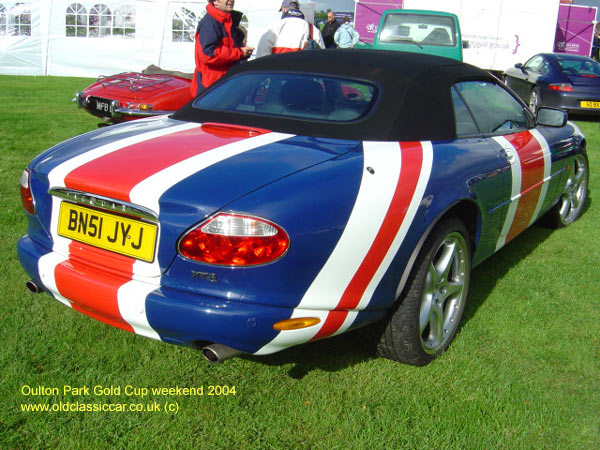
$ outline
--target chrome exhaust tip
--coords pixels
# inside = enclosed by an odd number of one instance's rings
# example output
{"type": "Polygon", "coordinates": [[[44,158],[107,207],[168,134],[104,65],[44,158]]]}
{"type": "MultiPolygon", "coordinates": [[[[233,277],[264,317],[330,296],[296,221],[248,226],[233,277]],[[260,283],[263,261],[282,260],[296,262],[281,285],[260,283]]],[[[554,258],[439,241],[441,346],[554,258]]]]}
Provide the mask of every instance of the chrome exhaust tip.
{"type": "Polygon", "coordinates": [[[30,280],[26,282],[26,288],[33,293],[38,293],[42,292],[42,290],[34,281],[30,280]]]}
{"type": "Polygon", "coordinates": [[[241,352],[235,349],[225,345],[215,343],[202,348],[202,353],[207,361],[214,364],[219,363],[236,356],[240,354],[241,352]]]}

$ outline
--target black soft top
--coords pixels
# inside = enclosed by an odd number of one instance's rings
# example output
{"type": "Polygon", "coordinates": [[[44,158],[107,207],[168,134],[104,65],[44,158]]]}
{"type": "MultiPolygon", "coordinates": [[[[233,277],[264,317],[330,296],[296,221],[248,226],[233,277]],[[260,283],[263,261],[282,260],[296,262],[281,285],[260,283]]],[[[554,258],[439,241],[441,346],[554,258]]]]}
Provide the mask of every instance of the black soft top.
{"type": "MultiPolygon", "coordinates": [[[[372,82],[378,86],[380,99],[370,115],[356,121],[341,123],[322,122],[305,119],[270,116],[239,112],[211,111],[193,108],[191,102],[173,115],[174,119],[197,122],[214,122],[229,123],[268,129],[274,131],[310,136],[360,140],[450,140],[456,137],[451,87],[455,82],[473,79],[491,81],[496,79],[486,71],[452,59],[423,54],[375,50],[345,50],[332,50],[301,51],[264,57],[233,67],[223,79],[247,72],[285,72],[327,75],[372,82]]],[[[218,83],[209,89],[218,88],[218,83]]]]}

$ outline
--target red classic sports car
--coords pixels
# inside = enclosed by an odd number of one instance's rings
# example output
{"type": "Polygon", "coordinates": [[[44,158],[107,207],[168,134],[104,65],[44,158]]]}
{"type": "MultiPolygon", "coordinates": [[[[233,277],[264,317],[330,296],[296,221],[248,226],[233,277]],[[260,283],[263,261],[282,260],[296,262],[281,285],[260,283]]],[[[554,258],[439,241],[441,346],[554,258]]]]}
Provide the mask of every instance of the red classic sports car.
{"type": "Polygon", "coordinates": [[[190,89],[192,74],[175,71],[167,71],[152,65],[140,72],[127,72],[109,76],[100,76],[96,82],[75,94],[74,102],[80,107],[85,109],[90,113],[101,118],[108,123],[122,122],[152,116],[170,114],[179,109],[192,99],[190,89]]]}
{"type": "Polygon", "coordinates": [[[468,294],[471,269],[492,255],[544,215],[557,227],[570,226],[585,210],[589,171],[585,137],[563,110],[541,107],[534,113],[502,83],[487,72],[455,60],[428,55],[370,50],[330,50],[269,56],[240,65],[173,115],[149,118],[95,130],[59,144],[37,156],[22,172],[21,195],[29,228],[18,244],[19,260],[31,279],[26,285],[33,292],[46,292],[70,308],[113,326],[165,342],[202,349],[206,358],[214,363],[242,353],[263,355],[381,321],[377,352],[386,358],[423,366],[445,351],[457,334],[468,294]],[[348,99],[345,87],[361,93],[348,99]]]}

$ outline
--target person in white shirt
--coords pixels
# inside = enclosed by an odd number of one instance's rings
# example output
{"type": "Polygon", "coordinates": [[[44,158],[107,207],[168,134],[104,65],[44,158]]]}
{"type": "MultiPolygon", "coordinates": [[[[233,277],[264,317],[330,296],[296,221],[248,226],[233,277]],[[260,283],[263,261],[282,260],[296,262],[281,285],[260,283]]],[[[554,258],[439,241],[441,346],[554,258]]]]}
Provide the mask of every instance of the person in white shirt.
{"type": "Polygon", "coordinates": [[[319,29],[306,21],[304,15],[299,9],[299,5],[298,1],[290,0],[284,0],[281,7],[282,17],[265,32],[261,38],[257,48],[256,55],[258,57],[269,55],[303,50],[305,49],[318,47],[323,49],[325,46],[319,29]]]}

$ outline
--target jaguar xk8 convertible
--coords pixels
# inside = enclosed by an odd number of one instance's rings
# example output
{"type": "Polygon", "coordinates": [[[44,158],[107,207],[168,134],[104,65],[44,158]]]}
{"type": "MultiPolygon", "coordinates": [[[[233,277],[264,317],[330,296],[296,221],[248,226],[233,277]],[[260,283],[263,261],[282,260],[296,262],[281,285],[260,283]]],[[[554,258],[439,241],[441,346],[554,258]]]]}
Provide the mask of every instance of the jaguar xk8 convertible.
{"type": "Polygon", "coordinates": [[[467,299],[471,268],[492,255],[542,216],[558,227],[569,225],[581,215],[587,195],[588,169],[585,138],[562,110],[540,107],[535,116],[518,97],[487,72],[454,60],[410,53],[361,50],[337,50],[269,56],[235,67],[219,82],[173,115],[135,121],[93,131],[59,144],[37,156],[22,173],[21,194],[28,221],[28,232],[18,243],[19,260],[31,279],[27,286],[34,292],[44,291],[71,308],[116,327],[167,342],[201,349],[213,363],[241,353],[263,355],[381,321],[377,352],[386,358],[424,366],[445,351],[457,332],[467,299]]]}

